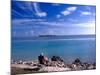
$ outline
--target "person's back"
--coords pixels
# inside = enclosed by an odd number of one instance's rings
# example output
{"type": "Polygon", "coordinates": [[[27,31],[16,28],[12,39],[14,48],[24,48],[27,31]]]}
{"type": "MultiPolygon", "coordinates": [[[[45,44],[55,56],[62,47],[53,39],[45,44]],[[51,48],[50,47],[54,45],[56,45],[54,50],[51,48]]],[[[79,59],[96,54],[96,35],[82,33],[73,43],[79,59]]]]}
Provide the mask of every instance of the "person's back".
{"type": "Polygon", "coordinates": [[[44,57],[45,56],[41,55],[37,57],[39,58],[38,59],[40,64],[44,64],[44,57]]]}

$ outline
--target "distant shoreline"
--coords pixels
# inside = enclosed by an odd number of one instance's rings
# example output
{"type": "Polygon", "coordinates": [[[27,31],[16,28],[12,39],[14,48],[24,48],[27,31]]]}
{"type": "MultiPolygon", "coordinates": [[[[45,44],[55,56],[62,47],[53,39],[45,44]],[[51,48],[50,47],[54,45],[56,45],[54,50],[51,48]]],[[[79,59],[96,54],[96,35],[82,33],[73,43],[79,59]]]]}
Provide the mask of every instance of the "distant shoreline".
{"type": "Polygon", "coordinates": [[[58,39],[63,38],[61,39],[68,38],[66,39],[75,38],[95,38],[97,36],[95,35],[40,35],[36,36],[26,37],[25,36],[21,37],[12,37],[12,40],[19,39],[24,39],[22,40],[29,39],[33,39],[46,38],[57,38],[58,39]]]}

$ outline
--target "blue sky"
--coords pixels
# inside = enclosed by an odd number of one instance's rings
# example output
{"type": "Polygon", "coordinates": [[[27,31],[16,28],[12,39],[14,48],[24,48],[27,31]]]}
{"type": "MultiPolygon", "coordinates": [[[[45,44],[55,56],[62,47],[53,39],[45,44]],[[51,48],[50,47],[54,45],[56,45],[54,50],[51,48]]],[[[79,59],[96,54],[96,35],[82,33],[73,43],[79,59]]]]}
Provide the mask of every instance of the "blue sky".
{"type": "Polygon", "coordinates": [[[12,1],[12,7],[11,11],[12,15],[11,14],[12,20],[12,36],[17,37],[29,37],[41,35],[89,35],[87,34],[91,35],[95,34],[95,8],[96,10],[95,6],[78,5],[64,4],[48,3],[31,2],[19,1],[12,1]]]}

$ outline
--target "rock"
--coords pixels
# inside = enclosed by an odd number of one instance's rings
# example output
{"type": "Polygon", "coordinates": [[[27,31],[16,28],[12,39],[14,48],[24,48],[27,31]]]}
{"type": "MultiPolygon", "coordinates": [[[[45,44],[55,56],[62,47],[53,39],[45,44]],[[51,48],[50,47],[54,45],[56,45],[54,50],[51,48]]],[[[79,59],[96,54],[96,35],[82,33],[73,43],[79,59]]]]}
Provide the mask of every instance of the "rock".
{"type": "Polygon", "coordinates": [[[83,69],[82,62],[81,63],[80,59],[76,58],[78,59],[75,59],[75,60],[71,65],[72,70],[82,70],[83,69]]]}
{"type": "Polygon", "coordinates": [[[50,59],[53,61],[59,61],[63,62],[63,59],[61,57],[57,56],[54,56],[50,59]]]}
{"type": "Polygon", "coordinates": [[[93,64],[94,68],[92,69],[96,69],[96,63],[94,62],[93,64]]]}
{"type": "Polygon", "coordinates": [[[51,59],[51,64],[52,66],[61,67],[65,67],[65,64],[62,58],[58,56],[53,56],[51,59]]]}
{"type": "Polygon", "coordinates": [[[74,63],[73,61],[73,64],[80,65],[83,63],[79,60],[81,59],[76,58],[78,59],[75,59],[74,63]]]}
{"type": "Polygon", "coordinates": [[[85,70],[88,69],[89,65],[88,63],[83,63],[82,66],[83,68],[81,69],[85,70]]]}
{"type": "Polygon", "coordinates": [[[96,63],[92,63],[94,64],[90,64],[88,68],[89,70],[92,69],[96,69],[96,63]]]}
{"type": "Polygon", "coordinates": [[[95,66],[91,65],[87,68],[90,70],[94,68],[94,67],[95,66]]]}
{"type": "Polygon", "coordinates": [[[82,66],[80,65],[72,64],[72,65],[71,69],[74,70],[82,70],[82,66]]]}

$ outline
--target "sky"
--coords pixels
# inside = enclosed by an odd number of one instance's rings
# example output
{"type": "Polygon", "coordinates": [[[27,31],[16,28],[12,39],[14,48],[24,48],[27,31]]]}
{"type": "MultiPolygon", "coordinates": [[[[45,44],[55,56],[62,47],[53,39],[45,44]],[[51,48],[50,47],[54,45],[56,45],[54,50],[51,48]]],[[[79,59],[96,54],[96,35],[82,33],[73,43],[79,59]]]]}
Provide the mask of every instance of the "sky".
{"type": "Polygon", "coordinates": [[[12,28],[12,37],[31,37],[41,35],[94,35],[95,33],[95,21],[96,7],[94,6],[81,5],[65,4],[49,3],[38,2],[18,1],[12,1],[11,12],[12,28]]]}

